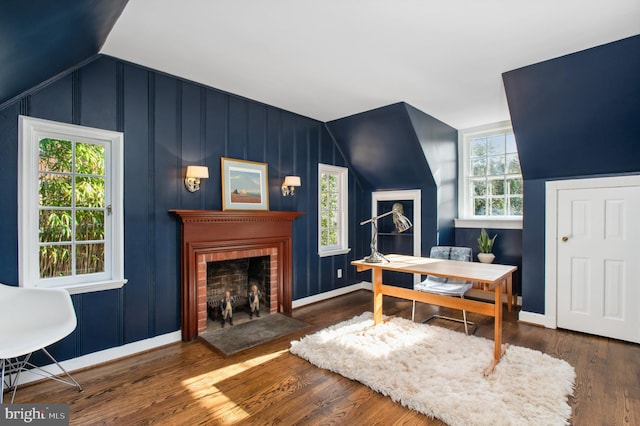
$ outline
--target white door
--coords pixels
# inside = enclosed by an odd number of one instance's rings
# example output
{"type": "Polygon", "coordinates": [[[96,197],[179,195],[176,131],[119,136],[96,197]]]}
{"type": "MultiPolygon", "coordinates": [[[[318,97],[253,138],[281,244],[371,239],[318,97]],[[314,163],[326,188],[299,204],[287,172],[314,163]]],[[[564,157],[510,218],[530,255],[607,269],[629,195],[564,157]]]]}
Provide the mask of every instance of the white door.
{"type": "Polygon", "coordinates": [[[559,327],[634,342],[640,343],[640,186],[606,187],[558,190],[557,252],[557,323],[559,327]]]}

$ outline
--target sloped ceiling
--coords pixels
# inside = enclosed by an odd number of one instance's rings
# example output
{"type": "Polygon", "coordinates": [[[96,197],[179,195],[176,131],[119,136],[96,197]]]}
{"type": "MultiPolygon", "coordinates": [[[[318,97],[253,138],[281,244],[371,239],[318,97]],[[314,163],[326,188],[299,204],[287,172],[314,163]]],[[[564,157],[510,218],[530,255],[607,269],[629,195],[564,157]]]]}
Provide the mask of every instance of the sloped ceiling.
{"type": "Polygon", "coordinates": [[[96,55],[99,51],[116,21],[125,7],[127,0],[28,0],[3,0],[0,4],[0,106],[24,92],[96,55]]]}
{"type": "Polygon", "coordinates": [[[325,122],[399,102],[405,102],[457,129],[508,120],[509,114],[501,77],[503,72],[585,49],[640,33],[640,0],[484,0],[342,0],[324,1],[292,0],[131,0],[107,40],[101,52],[288,110],[325,122]]]}
{"type": "Polygon", "coordinates": [[[541,0],[444,1],[432,0],[342,0],[338,1],[262,0],[55,0],[3,0],[0,5],[0,106],[49,78],[75,66],[100,52],[326,122],[398,102],[406,102],[457,129],[510,119],[501,76],[503,72],[596,46],[640,33],[640,2],[636,0],[541,0]]]}

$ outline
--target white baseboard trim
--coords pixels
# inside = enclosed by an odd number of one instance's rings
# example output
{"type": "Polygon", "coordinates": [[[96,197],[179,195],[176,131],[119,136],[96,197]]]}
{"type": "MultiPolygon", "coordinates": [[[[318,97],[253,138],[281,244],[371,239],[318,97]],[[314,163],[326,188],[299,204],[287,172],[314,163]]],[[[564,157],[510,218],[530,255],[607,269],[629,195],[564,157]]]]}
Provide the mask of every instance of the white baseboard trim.
{"type": "Polygon", "coordinates": [[[519,311],[518,321],[527,323],[535,325],[543,326],[549,328],[547,324],[547,317],[543,314],[535,313],[524,311],[519,311]]]}
{"type": "Polygon", "coordinates": [[[365,282],[364,281],[359,283],[311,296],[305,298],[299,299],[292,301],[292,307],[293,309],[301,307],[310,304],[318,302],[342,295],[363,289],[371,291],[373,287],[371,283],[365,282]]]}
{"type": "MultiPolygon", "coordinates": [[[[108,349],[67,360],[58,363],[69,372],[94,366],[138,353],[157,348],[169,344],[181,341],[181,330],[170,333],[108,349]]],[[[18,385],[24,384],[43,379],[42,375],[36,374],[29,372],[21,372],[18,385]]],[[[61,373],[55,364],[40,367],[55,374],[61,373]]]]}

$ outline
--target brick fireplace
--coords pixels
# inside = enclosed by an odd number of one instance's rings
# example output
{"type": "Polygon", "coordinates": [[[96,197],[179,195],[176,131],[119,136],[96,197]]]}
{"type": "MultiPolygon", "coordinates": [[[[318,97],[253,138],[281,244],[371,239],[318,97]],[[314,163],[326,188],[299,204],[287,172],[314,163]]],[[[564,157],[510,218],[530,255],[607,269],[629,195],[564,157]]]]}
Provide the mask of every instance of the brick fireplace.
{"type": "MultiPolygon", "coordinates": [[[[246,250],[228,251],[218,251],[211,253],[203,254],[199,254],[196,259],[197,269],[196,275],[197,283],[197,333],[200,334],[207,330],[207,300],[210,298],[208,292],[210,285],[208,273],[208,264],[215,262],[223,262],[231,260],[245,259],[269,256],[269,286],[267,298],[269,305],[262,307],[270,313],[278,313],[278,251],[277,247],[267,248],[246,250]]],[[[236,291],[232,291],[232,295],[236,295],[246,296],[248,289],[246,281],[245,283],[244,293],[240,290],[236,291]]],[[[217,294],[215,298],[220,301],[222,294],[217,294]]]]}
{"type": "Polygon", "coordinates": [[[269,256],[271,265],[270,286],[270,312],[290,313],[292,302],[292,221],[303,213],[295,212],[185,210],[170,210],[181,220],[181,278],[180,282],[182,333],[182,340],[187,341],[193,339],[201,332],[206,331],[206,309],[207,295],[206,290],[207,262],[261,256],[269,256]]]}

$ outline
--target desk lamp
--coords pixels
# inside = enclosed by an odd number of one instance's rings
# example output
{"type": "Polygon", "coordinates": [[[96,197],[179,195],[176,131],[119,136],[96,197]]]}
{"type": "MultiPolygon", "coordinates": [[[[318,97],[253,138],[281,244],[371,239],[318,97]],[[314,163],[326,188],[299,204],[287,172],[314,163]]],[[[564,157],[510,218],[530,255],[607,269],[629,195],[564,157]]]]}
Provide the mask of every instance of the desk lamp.
{"type": "Polygon", "coordinates": [[[394,203],[391,210],[381,215],[375,216],[367,220],[360,222],[360,226],[371,222],[373,229],[372,237],[370,245],[371,254],[363,259],[366,263],[381,263],[383,260],[389,262],[377,249],[377,234],[378,236],[377,220],[393,213],[393,221],[396,231],[400,233],[404,232],[412,227],[412,223],[404,214],[402,203],[394,203]]]}

